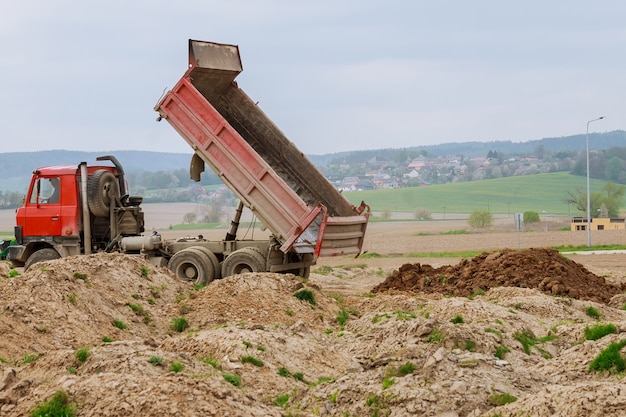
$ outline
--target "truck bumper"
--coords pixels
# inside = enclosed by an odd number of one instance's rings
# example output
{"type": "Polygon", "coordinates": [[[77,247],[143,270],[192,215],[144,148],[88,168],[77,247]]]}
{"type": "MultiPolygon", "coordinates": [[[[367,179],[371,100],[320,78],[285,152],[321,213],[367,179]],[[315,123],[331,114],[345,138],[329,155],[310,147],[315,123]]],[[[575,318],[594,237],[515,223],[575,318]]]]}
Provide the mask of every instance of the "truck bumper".
{"type": "Polygon", "coordinates": [[[15,245],[13,246],[9,246],[8,254],[7,259],[11,261],[23,262],[27,259],[22,259],[25,253],[26,249],[26,247],[22,245],[15,245]]]}

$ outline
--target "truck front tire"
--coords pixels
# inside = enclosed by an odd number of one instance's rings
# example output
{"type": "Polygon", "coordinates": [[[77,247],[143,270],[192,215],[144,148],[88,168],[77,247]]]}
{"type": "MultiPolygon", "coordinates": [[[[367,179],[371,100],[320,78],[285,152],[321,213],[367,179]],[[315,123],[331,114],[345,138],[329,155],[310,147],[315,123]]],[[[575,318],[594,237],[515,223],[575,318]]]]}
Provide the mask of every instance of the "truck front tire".
{"type": "Polygon", "coordinates": [[[33,265],[39,262],[57,259],[61,258],[60,254],[55,250],[51,248],[45,248],[37,251],[32,254],[26,261],[24,265],[24,271],[26,271],[33,265]]]}

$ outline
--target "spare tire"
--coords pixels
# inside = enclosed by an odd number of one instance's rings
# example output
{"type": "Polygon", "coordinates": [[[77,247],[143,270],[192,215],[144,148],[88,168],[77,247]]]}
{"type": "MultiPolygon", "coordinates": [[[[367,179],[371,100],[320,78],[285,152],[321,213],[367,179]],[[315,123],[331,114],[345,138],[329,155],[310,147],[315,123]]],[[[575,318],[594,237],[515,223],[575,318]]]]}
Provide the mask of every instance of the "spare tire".
{"type": "Polygon", "coordinates": [[[91,213],[97,217],[108,217],[110,208],[111,200],[121,198],[116,176],[112,172],[103,169],[104,170],[96,170],[88,180],[87,191],[88,205],[91,213]]]}

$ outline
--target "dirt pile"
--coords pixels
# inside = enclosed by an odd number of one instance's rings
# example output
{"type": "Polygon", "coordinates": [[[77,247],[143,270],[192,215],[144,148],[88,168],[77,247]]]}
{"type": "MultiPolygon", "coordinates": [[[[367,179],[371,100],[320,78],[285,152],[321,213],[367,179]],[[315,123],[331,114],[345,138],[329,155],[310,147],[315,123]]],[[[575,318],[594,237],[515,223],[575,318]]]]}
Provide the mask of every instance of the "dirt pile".
{"type": "MultiPolygon", "coordinates": [[[[78,416],[195,416],[199,415],[250,416],[392,416],[419,415],[437,417],[519,416],[585,415],[594,416],[617,415],[626,408],[626,391],[618,374],[589,372],[589,363],[612,342],[622,341],[626,325],[623,294],[615,296],[609,305],[581,299],[548,296],[538,289],[511,287],[481,287],[486,293],[472,297],[448,297],[448,290],[436,293],[397,290],[372,294],[365,290],[384,279],[377,270],[366,266],[333,268],[325,276],[314,272],[308,281],[288,274],[247,274],[214,281],[201,290],[176,280],[169,271],[149,265],[139,258],[108,253],[46,262],[18,276],[0,267],[0,416],[24,416],[61,389],[76,406],[78,416]],[[588,306],[597,309],[602,321],[616,324],[616,332],[595,341],[585,340],[585,329],[600,322],[585,313],[588,306]],[[81,360],[77,352],[86,350],[89,354],[81,360]],[[501,406],[502,398],[518,400],[501,406]],[[186,323],[183,330],[172,325],[186,323]]],[[[545,269],[534,266],[543,256],[524,257],[528,270],[545,269]]]]}
{"type": "Polygon", "coordinates": [[[402,291],[432,293],[467,297],[497,287],[516,287],[537,289],[548,295],[563,296],[606,303],[615,295],[624,291],[624,284],[613,284],[587,270],[584,266],[562,256],[558,251],[547,248],[532,248],[520,251],[508,249],[492,252],[486,252],[471,259],[464,259],[458,265],[435,268],[429,265],[413,264],[404,264],[382,283],[373,288],[374,293],[390,291],[402,291]]]}

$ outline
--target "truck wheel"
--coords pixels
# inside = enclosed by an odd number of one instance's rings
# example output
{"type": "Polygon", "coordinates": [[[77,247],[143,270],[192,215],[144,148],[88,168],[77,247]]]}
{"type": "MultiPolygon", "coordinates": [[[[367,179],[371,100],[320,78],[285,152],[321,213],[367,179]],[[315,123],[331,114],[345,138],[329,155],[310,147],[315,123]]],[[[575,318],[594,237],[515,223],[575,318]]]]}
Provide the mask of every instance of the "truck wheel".
{"type": "Polygon", "coordinates": [[[188,248],[180,251],[173,255],[168,264],[168,269],[173,272],[176,277],[185,281],[191,281],[196,285],[204,286],[214,279],[214,268],[212,263],[208,256],[203,252],[193,248],[188,248]]]}
{"type": "Polygon", "coordinates": [[[267,264],[265,256],[257,248],[251,247],[246,247],[232,252],[222,263],[222,277],[251,272],[267,272],[267,264]]]}
{"type": "MultiPolygon", "coordinates": [[[[300,255],[292,253],[291,252],[289,258],[290,262],[307,262],[310,264],[314,259],[312,254],[304,254],[300,255]]],[[[299,268],[285,271],[285,273],[290,273],[303,278],[308,278],[310,275],[310,266],[308,266],[299,268]]]]}
{"type": "Polygon", "coordinates": [[[97,217],[108,217],[109,215],[111,200],[113,198],[120,198],[120,193],[117,179],[114,174],[107,170],[96,170],[88,180],[87,195],[89,208],[91,213],[97,217]]]}
{"type": "Polygon", "coordinates": [[[221,279],[221,268],[220,263],[216,256],[210,249],[200,246],[193,246],[192,249],[198,250],[204,253],[208,258],[213,266],[214,274],[212,279],[221,279]]]}
{"type": "Polygon", "coordinates": [[[24,265],[24,271],[26,271],[33,265],[39,262],[57,259],[61,258],[60,254],[55,250],[51,248],[45,248],[37,251],[32,254],[27,260],[24,265]]]}

